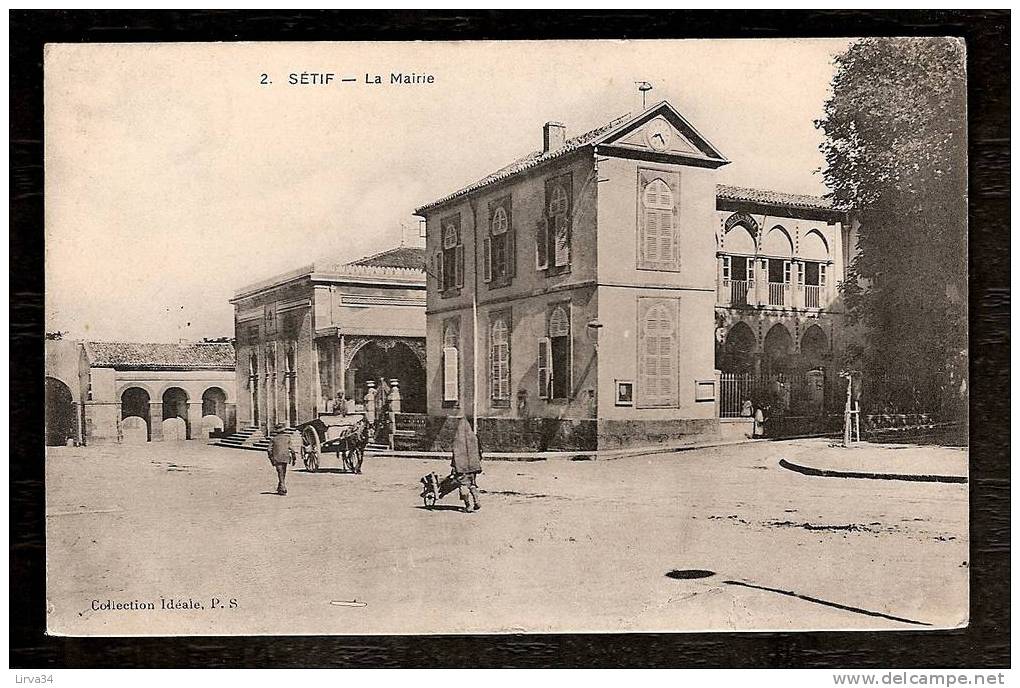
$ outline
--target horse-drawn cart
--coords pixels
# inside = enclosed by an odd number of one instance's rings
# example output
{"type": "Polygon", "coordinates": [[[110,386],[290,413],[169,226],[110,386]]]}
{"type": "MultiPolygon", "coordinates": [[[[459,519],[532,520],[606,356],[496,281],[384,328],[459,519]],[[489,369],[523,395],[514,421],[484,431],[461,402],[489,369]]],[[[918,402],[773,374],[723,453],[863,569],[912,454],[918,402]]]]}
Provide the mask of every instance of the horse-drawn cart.
{"type": "Polygon", "coordinates": [[[319,469],[322,455],[335,452],[338,458],[342,459],[344,468],[347,472],[360,473],[366,447],[369,437],[369,425],[364,415],[324,415],[296,426],[302,440],[301,455],[304,465],[308,471],[314,472],[319,469]]]}

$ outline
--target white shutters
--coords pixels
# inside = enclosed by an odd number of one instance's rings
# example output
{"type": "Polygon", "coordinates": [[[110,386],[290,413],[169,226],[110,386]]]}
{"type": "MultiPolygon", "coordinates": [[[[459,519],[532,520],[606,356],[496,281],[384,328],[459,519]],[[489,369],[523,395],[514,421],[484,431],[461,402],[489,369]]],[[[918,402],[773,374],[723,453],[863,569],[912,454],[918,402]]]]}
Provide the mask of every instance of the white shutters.
{"type": "Polygon", "coordinates": [[[443,400],[453,402],[458,401],[458,382],[459,372],[458,349],[451,347],[444,347],[443,352],[443,400]]]}
{"type": "Polygon", "coordinates": [[[494,316],[490,326],[490,398],[495,401],[509,401],[510,395],[510,331],[507,314],[500,314],[494,316]]]}
{"type": "Polygon", "coordinates": [[[732,279],[732,264],[730,256],[723,256],[723,272],[722,277],[724,280],[728,280],[732,279]]]}
{"type": "Polygon", "coordinates": [[[554,265],[558,267],[570,264],[570,234],[569,219],[567,215],[557,215],[555,218],[555,238],[554,265]]]}
{"type": "Polygon", "coordinates": [[[547,399],[551,398],[552,394],[552,361],[551,342],[549,338],[539,338],[538,357],[538,393],[540,398],[547,399]]]}
{"type": "Polygon", "coordinates": [[[638,401],[640,406],[651,407],[677,407],[679,401],[678,354],[678,300],[665,298],[638,298],[639,322],[638,351],[638,401]]]}
{"type": "Polygon", "coordinates": [[[791,283],[791,279],[792,265],[791,261],[787,260],[783,262],[783,283],[787,284],[791,283]]]}
{"type": "Polygon", "coordinates": [[[442,360],[443,402],[459,402],[459,319],[452,319],[445,323],[443,338],[442,360]]]}
{"type": "Polygon", "coordinates": [[[639,169],[639,193],[638,204],[639,226],[638,267],[643,269],[679,271],[679,258],[677,226],[679,177],[678,173],[646,169],[639,169]]]}
{"type": "Polygon", "coordinates": [[[823,263],[819,263],[819,286],[826,286],[826,271],[827,265],[823,263]]]}
{"type": "Polygon", "coordinates": [[[569,265],[571,260],[572,182],[569,174],[546,181],[545,225],[539,227],[540,236],[538,240],[537,266],[540,271],[552,267],[564,267],[569,265]],[[544,229],[544,236],[540,235],[544,229]]]}

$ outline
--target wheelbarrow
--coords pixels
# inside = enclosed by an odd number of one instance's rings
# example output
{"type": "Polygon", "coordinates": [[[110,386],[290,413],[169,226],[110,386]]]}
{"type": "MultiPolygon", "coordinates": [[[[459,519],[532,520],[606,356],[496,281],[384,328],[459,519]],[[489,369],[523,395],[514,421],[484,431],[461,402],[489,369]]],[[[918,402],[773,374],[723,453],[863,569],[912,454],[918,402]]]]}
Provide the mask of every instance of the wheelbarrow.
{"type": "Polygon", "coordinates": [[[453,492],[459,490],[460,484],[456,477],[452,473],[444,478],[440,479],[436,473],[432,472],[422,477],[420,481],[423,487],[421,494],[425,508],[432,509],[439,500],[453,492]]]}

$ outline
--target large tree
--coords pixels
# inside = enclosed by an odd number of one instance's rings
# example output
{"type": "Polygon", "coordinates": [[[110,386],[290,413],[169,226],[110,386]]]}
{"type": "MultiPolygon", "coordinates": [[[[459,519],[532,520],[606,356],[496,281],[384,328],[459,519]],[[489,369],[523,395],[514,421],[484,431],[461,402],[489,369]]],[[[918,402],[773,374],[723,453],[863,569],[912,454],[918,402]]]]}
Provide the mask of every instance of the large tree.
{"type": "Polygon", "coordinates": [[[852,364],[865,372],[865,392],[874,405],[936,410],[948,399],[959,398],[965,385],[967,337],[967,210],[966,73],[964,44],[953,38],[861,39],[836,58],[831,96],[817,125],[824,133],[825,179],[837,204],[848,209],[857,233],[856,251],[848,267],[848,278],[840,285],[849,322],[861,336],[850,352],[852,364]]]}

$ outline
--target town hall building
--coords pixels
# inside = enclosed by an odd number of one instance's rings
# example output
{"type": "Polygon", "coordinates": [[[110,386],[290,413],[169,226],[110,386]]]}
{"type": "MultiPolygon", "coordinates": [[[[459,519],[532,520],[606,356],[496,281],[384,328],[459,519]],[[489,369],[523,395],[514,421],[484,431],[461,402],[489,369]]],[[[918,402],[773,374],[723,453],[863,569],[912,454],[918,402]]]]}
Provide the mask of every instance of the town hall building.
{"type": "Polygon", "coordinates": [[[427,223],[427,398],[430,417],[474,417],[483,446],[502,449],[602,449],[720,437],[719,371],[767,372],[815,366],[830,359],[838,332],[835,285],[844,275],[845,218],[824,199],[718,185],[715,172],[730,161],[669,103],[662,102],[635,116],[621,118],[580,136],[567,139],[564,125],[552,122],[543,127],[541,149],[476,182],[415,210],[427,223]]]}

